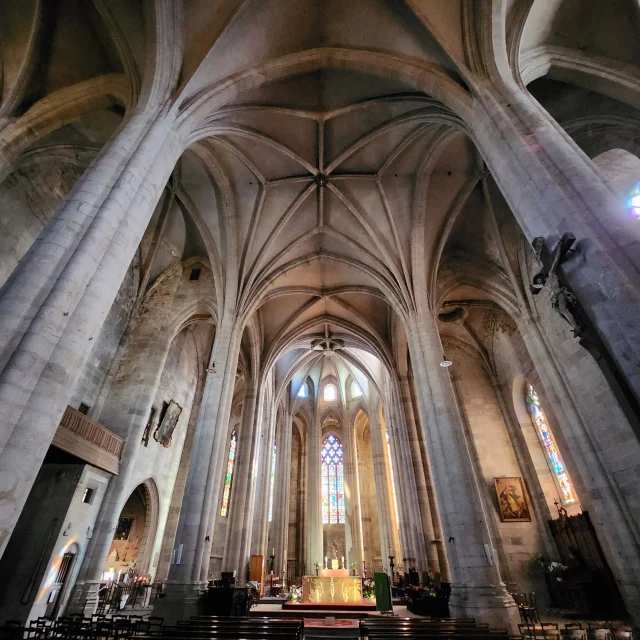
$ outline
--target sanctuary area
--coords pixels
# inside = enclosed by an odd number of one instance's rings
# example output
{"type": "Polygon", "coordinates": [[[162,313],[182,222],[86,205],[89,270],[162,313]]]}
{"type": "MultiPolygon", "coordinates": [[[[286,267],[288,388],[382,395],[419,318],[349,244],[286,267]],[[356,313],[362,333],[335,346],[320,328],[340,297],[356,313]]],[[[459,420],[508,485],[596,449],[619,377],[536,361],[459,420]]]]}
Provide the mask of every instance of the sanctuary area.
{"type": "Polygon", "coordinates": [[[469,619],[513,632],[526,612],[640,622],[640,2],[631,0],[7,0],[0,4],[0,618],[24,624],[115,612],[162,616],[167,624],[256,599],[283,605],[282,615],[329,607],[368,611],[398,598],[419,613],[469,619]]]}

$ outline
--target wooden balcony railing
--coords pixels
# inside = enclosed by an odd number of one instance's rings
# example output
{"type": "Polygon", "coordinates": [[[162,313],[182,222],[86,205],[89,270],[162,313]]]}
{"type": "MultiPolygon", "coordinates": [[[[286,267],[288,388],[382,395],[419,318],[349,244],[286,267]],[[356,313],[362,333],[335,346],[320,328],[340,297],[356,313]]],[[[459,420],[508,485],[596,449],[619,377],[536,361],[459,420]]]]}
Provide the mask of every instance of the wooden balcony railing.
{"type": "Polygon", "coordinates": [[[52,442],[53,445],[70,453],[93,465],[116,475],[119,473],[119,464],[124,441],[107,429],[68,405],[52,442]]]}

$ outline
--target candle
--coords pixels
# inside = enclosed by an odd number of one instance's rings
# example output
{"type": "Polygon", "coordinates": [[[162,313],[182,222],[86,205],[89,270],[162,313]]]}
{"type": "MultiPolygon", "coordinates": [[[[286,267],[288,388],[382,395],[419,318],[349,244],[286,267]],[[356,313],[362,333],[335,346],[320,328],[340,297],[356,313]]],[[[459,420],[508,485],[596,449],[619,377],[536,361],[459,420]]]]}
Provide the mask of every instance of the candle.
{"type": "Polygon", "coordinates": [[[272,551],[272,555],[276,556],[275,555],[275,548],[273,548],[272,551]]]}

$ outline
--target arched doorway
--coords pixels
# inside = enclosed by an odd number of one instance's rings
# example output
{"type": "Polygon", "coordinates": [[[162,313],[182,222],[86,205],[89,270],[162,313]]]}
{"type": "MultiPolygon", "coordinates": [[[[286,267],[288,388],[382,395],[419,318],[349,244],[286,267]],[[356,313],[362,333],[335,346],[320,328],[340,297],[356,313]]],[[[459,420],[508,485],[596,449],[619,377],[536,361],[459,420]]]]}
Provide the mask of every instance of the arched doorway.
{"type": "Polygon", "coordinates": [[[129,497],[122,509],[115,529],[108,556],[104,567],[103,580],[120,583],[127,582],[135,577],[147,577],[157,528],[158,514],[158,497],[155,483],[151,480],[147,480],[136,487],[129,497]]]}

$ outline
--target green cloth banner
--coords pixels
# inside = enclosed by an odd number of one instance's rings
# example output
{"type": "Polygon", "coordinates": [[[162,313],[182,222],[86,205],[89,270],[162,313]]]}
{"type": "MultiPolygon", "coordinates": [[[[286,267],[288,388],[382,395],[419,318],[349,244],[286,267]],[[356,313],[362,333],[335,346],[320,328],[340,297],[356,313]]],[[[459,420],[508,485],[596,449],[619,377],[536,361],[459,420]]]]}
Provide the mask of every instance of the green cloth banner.
{"type": "Polygon", "coordinates": [[[377,611],[388,611],[392,610],[392,605],[390,583],[388,575],[385,573],[375,573],[374,578],[375,588],[376,606],[377,611]]]}

